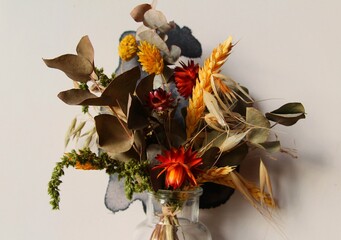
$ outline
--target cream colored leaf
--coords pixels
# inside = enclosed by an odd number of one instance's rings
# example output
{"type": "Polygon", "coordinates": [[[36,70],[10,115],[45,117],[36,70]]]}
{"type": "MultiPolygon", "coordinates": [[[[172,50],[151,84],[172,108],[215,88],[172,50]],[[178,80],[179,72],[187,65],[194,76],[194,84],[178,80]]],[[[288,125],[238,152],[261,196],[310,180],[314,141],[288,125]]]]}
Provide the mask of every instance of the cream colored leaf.
{"type": "Polygon", "coordinates": [[[168,31],[172,28],[172,25],[168,23],[166,18],[164,14],[160,11],[153,9],[149,9],[151,10],[146,11],[144,15],[144,19],[143,21],[144,25],[152,29],[157,29],[162,32],[164,33],[168,31]]]}
{"type": "Polygon", "coordinates": [[[209,140],[211,144],[212,142],[212,147],[218,147],[222,153],[230,150],[232,149],[240,143],[245,137],[249,130],[245,131],[247,132],[234,133],[228,132],[223,133],[217,132],[213,132],[209,134],[208,135],[208,142],[209,140]]]}
{"type": "Polygon", "coordinates": [[[178,46],[172,45],[170,49],[170,52],[168,56],[167,54],[164,58],[168,63],[175,64],[176,62],[179,58],[181,54],[181,50],[178,46]]]}
{"type": "Polygon", "coordinates": [[[264,164],[262,160],[260,160],[259,174],[260,182],[260,187],[261,193],[265,196],[264,192],[267,190],[269,195],[273,199],[272,185],[270,179],[267,169],[264,164]]]}
{"type": "Polygon", "coordinates": [[[204,119],[208,126],[209,126],[213,129],[219,132],[225,132],[225,129],[222,129],[221,130],[220,125],[217,121],[217,120],[213,114],[211,113],[207,113],[209,114],[205,114],[204,119]]]}
{"type": "Polygon", "coordinates": [[[221,126],[226,126],[227,124],[224,119],[223,113],[222,112],[219,106],[217,101],[214,96],[210,93],[204,90],[203,93],[203,99],[206,106],[210,113],[214,115],[221,126]]]}
{"type": "Polygon", "coordinates": [[[228,151],[230,150],[239,144],[244,138],[248,132],[247,130],[246,132],[242,132],[237,134],[229,135],[222,144],[221,143],[220,150],[223,152],[228,151]]]}

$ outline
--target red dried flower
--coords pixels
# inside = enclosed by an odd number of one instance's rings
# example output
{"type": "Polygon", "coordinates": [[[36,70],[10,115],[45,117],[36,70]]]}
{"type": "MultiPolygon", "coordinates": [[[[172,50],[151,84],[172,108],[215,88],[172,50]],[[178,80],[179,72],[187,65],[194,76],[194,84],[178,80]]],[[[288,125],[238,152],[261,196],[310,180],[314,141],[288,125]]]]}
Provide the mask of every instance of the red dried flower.
{"type": "Polygon", "coordinates": [[[170,92],[169,93],[164,90],[160,88],[156,89],[151,92],[150,91],[147,99],[147,103],[149,107],[157,111],[164,111],[168,109],[173,107],[174,98],[172,98],[172,96],[170,92]]]}
{"type": "Polygon", "coordinates": [[[174,190],[180,188],[187,179],[191,185],[196,186],[197,184],[193,171],[198,171],[197,167],[203,163],[201,158],[196,157],[196,152],[192,152],[191,148],[185,151],[184,147],[182,146],[178,149],[172,148],[168,151],[164,151],[163,155],[157,155],[156,159],[162,163],[152,169],[163,169],[158,175],[158,177],[166,171],[166,176],[165,180],[166,188],[172,187],[174,190]]]}
{"type": "Polygon", "coordinates": [[[180,62],[180,63],[182,67],[176,67],[174,70],[174,75],[177,88],[180,95],[184,97],[184,98],[188,98],[192,93],[193,87],[194,87],[196,83],[196,79],[198,78],[199,66],[198,64],[194,64],[194,60],[189,60],[187,66],[186,66],[184,62],[180,62]]]}

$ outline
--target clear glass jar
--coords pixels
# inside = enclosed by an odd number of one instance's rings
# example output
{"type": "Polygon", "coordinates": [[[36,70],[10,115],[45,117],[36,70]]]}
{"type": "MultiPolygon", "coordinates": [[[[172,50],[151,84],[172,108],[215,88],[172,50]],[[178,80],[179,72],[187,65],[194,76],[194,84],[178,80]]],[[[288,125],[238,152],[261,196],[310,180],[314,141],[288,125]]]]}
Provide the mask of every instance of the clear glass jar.
{"type": "Polygon", "coordinates": [[[212,240],[211,235],[206,226],[199,221],[199,198],[202,193],[202,188],[196,188],[195,190],[185,191],[180,191],[160,190],[156,193],[148,193],[148,197],[146,209],[146,219],[137,226],[133,234],[133,240],[212,240]]]}

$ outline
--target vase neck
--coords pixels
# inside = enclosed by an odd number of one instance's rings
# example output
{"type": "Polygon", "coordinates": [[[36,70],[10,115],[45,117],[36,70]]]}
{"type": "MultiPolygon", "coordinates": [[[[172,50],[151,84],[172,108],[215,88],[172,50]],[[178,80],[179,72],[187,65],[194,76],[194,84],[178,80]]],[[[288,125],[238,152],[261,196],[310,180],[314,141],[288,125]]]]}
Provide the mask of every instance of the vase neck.
{"type": "Polygon", "coordinates": [[[156,193],[148,193],[147,210],[147,216],[149,222],[154,223],[160,219],[160,218],[175,215],[181,221],[198,222],[199,214],[199,198],[202,193],[202,188],[198,188],[190,191],[180,191],[160,190],[156,193]]]}

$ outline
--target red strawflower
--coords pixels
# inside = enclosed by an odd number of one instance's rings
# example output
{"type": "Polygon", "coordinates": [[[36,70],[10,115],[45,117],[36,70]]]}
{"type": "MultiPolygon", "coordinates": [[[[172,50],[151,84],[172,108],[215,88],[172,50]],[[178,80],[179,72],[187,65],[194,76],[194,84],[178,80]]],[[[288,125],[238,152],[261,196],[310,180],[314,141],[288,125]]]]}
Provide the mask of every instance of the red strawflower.
{"type": "Polygon", "coordinates": [[[147,103],[150,108],[155,110],[158,111],[164,111],[168,109],[173,107],[174,98],[172,98],[172,96],[170,92],[169,93],[164,90],[160,88],[157,89],[150,92],[149,93],[147,100],[147,103]]]}
{"type": "Polygon", "coordinates": [[[199,66],[198,64],[194,64],[194,60],[190,60],[189,59],[187,67],[184,62],[180,62],[180,63],[182,67],[175,67],[174,71],[174,75],[176,84],[179,94],[185,98],[187,98],[191,96],[193,88],[194,87],[196,83],[196,79],[198,78],[199,66]]]}
{"type": "Polygon", "coordinates": [[[158,177],[166,171],[166,175],[165,182],[166,188],[172,187],[174,190],[182,187],[183,184],[187,179],[191,185],[196,186],[197,184],[193,171],[198,171],[197,167],[203,163],[201,158],[196,157],[196,152],[192,152],[191,148],[185,151],[184,147],[182,146],[178,149],[172,148],[168,151],[164,151],[163,155],[157,155],[156,159],[162,163],[154,167],[153,169],[163,169],[158,175],[158,177]]]}

